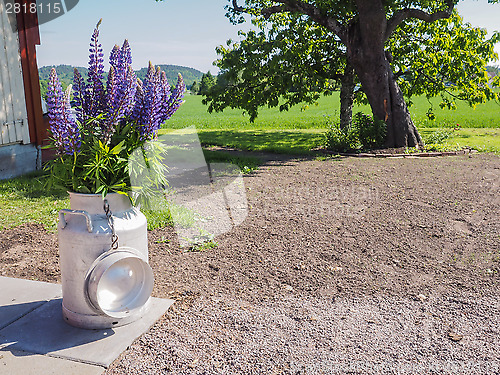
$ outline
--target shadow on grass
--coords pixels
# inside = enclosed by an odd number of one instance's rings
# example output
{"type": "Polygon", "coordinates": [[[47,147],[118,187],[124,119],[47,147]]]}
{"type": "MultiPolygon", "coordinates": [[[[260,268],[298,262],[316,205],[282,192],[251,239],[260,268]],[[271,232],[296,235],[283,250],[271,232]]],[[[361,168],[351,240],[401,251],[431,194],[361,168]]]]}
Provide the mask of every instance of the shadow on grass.
{"type": "Polygon", "coordinates": [[[309,150],[324,144],[324,135],[320,132],[308,132],[296,130],[275,130],[271,131],[263,130],[242,130],[233,129],[229,130],[200,130],[198,134],[202,144],[209,145],[232,147],[242,150],[255,151],[263,151],[288,154],[297,155],[310,155],[314,153],[309,150]]]}

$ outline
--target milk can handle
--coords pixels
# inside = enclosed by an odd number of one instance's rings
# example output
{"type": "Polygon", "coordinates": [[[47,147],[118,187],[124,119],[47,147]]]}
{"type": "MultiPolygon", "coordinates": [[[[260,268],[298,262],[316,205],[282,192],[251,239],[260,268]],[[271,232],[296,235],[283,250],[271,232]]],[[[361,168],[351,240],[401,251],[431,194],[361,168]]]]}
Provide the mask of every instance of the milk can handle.
{"type": "Polygon", "coordinates": [[[62,229],[64,229],[67,225],[67,223],[65,219],[65,214],[71,214],[83,216],[86,218],[86,221],[88,232],[91,233],[93,232],[93,227],[90,215],[86,211],[82,210],[78,210],[62,209],[59,213],[59,220],[62,224],[62,229]]]}

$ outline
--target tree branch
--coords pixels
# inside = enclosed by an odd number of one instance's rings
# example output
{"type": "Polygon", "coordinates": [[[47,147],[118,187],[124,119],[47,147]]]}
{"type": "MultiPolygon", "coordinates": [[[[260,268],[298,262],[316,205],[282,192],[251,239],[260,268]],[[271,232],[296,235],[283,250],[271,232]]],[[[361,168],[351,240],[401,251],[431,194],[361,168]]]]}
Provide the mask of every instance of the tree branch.
{"type": "Polygon", "coordinates": [[[439,11],[432,13],[428,13],[419,9],[411,8],[406,8],[399,11],[394,14],[392,18],[388,22],[387,27],[385,35],[385,40],[387,41],[398,26],[405,20],[411,18],[418,19],[430,23],[434,22],[440,19],[450,18],[455,5],[455,2],[452,0],[446,0],[446,4],[448,8],[445,10],[439,11]]]}
{"type": "Polygon", "coordinates": [[[261,13],[266,19],[266,20],[269,19],[272,14],[274,14],[284,12],[288,10],[286,6],[284,5],[280,5],[278,6],[273,6],[262,10],[261,13]]]}
{"type": "MultiPolygon", "coordinates": [[[[267,19],[273,14],[284,12],[297,12],[308,16],[318,24],[333,32],[340,38],[342,42],[346,43],[346,30],[335,20],[325,15],[315,6],[300,0],[275,0],[276,3],[280,3],[282,5],[276,5],[266,8],[260,10],[260,14],[267,19]]],[[[232,0],[233,11],[243,13],[251,13],[258,11],[254,8],[246,8],[238,5],[238,0],[232,0]]]]}
{"type": "Polygon", "coordinates": [[[328,29],[336,34],[340,38],[342,42],[346,43],[346,33],[343,27],[336,20],[325,15],[315,6],[300,0],[275,0],[275,1],[284,5],[287,10],[294,12],[298,12],[309,16],[312,20],[328,29]]]}
{"type": "Polygon", "coordinates": [[[248,8],[243,7],[238,5],[238,0],[232,0],[232,4],[234,11],[243,13],[247,13],[248,12],[248,8]]]}

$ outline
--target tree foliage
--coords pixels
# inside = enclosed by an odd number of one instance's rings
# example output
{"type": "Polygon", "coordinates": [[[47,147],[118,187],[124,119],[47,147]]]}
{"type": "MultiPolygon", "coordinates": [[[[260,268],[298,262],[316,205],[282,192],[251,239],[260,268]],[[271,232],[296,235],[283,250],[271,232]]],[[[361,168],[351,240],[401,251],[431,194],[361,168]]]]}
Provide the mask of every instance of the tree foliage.
{"type": "Polygon", "coordinates": [[[200,88],[200,84],[196,81],[194,81],[190,88],[191,95],[192,94],[197,95],[199,92],[200,88]]]}
{"type": "MultiPolygon", "coordinates": [[[[394,59],[393,63],[395,74],[398,78],[398,83],[405,96],[409,98],[416,95],[425,95],[429,97],[441,96],[441,108],[456,109],[456,100],[464,100],[472,106],[498,97],[489,83],[489,79],[486,68],[489,61],[497,58],[494,48],[495,43],[500,42],[500,34],[494,32],[491,38],[486,38],[486,29],[476,28],[463,22],[462,18],[454,11],[450,18],[438,20],[434,23],[428,23],[417,20],[407,22],[398,29],[388,43],[388,50],[392,52],[394,59]]],[[[432,107],[428,114],[432,118],[432,107]]]]}

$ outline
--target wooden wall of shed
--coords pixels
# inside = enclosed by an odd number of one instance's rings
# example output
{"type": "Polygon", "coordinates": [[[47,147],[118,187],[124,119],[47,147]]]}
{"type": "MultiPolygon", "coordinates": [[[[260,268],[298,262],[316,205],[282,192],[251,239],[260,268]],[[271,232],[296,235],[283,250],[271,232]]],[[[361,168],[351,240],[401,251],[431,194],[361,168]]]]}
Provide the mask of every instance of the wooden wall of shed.
{"type": "Polygon", "coordinates": [[[18,34],[12,26],[12,22],[16,22],[15,18],[9,18],[7,14],[4,1],[0,1],[0,146],[2,145],[18,143],[29,144],[30,140],[28,117],[26,106],[24,86],[19,46],[19,39],[18,34]]]}

